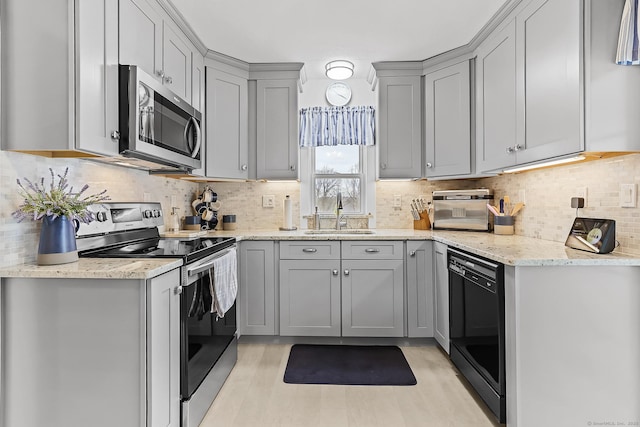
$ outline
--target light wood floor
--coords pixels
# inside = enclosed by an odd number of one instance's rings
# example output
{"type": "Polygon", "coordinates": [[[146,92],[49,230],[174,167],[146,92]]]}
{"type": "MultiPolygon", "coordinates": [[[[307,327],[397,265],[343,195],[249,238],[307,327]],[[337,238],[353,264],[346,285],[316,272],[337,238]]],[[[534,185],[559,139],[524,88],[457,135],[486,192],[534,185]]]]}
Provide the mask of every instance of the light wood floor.
{"type": "Polygon", "coordinates": [[[499,426],[489,411],[459,375],[444,353],[437,346],[401,347],[417,379],[417,386],[380,386],[296,385],[283,383],[283,376],[292,344],[271,344],[245,343],[239,345],[238,362],[202,422],[201,427],[285,426],[370,427],[380,426],[389,427],[438,427],[443,426],[468,427],[499,426]]]}

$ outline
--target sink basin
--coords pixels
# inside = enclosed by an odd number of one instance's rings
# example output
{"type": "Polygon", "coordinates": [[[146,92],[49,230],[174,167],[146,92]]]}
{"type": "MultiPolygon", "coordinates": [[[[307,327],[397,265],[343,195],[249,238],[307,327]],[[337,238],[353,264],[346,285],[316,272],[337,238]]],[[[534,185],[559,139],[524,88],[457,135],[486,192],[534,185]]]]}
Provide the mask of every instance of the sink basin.
{"type": "Polygon", "coordinates": [[[339,230],[331,229],[322,229],[320,230],[309,230],[305,231],[305,234],[362,234],[374,234],[374,231],[369,229],[343,229],[339,230]]]}

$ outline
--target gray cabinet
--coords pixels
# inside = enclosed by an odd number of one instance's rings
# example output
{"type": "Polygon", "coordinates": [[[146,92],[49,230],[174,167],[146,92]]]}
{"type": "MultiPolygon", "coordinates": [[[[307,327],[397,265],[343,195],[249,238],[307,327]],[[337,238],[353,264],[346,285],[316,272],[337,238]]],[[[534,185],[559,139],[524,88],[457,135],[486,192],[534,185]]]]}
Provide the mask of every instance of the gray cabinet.
{"type": "Polygon", "coordinates": [[[341,316],[340,243],[336,241],[330,242],[301,241],[297,242],[280,242],[280,336],[341,336],[341,316]]]}
{"type": "Polygon", "coordinates": [[[449,291],[448,274],[447,245],[433,241],[434,271],[434,336],[436,340],[445,351],[449,354],[449,291]]]}
{"type": "Polygon", "coordinates": [[[516,25],[518,96],[517,125],[519,138],[516,145],[517,153],[517,163],[526,163],[580,151],[584,149],[583,141],[581,137],[581,54],[581,0],[533,0],[516,17],[516,25]]]}
{"type": "Polygon", "coordinates": [[[471,174],[471,141],[470,134],[471,130],[470,95],[470,61],[464,61],[427,74],[425,80],[425,165],[426,177],[436,177],[471,174]]]}
{"type": "Polygon", "coordinates": [[[421,81],[420,76],[395,76],[391,77],[380,77],[378,85],[379,102],[378,115],[378,135],[379,178],[420,178],[422,173],[421,169],[423,153],[422,148],[422,138],[421,81]]]}
{"type": "Polygon", "coordinates": [[[297,79],[259,79],[256,85],[256,175],[257,179],[285,179],[289,180],[298,178],[298,96],[297,79]]]}
{"type": "Polygon", "coordinates": [[[147,283],[147,364],[149,372],[147,383],[148,418],[147,425],[152,426],[158,425],[176,427],[181,426],[180,407],[181,403],[180,394],[180,295],[176,288],[180,282],[180,273],[178,269],[170,273],[151,279],[147,283]]]}
{"type": "Polygon", "coordinates": [[[180,31],[154,0],[120,0],[120,63],[124,64],[137,65],[150,74],[154,76],[176,94],[191,103],[192,55],[193,49],[183,37],[180,31]]]}
{"type": "Polygon", "coordinates": [[[403,242],[362,241],[342,241],[342,335],[346,337],[366,336],[373,337],[404,337],[404,283],[403,242]]]}
{"type": "Polygon", "coordinates": [[[45,425],[52,427],[87,426],[103,427],[180,426],[180,381],[179,300],[180,270],[176,269],[149,280],[128,279],[2,278],[3,365],[9,375],[3,376],[3,405],[2,422],[7,426],[36,427],[45,425]]]}
{"type": "Polygon", "coordinates": [[[476,70],[477,91],[476,96],[476,166],[478,171],[487,171],[515,164],[517,155],[515,148],[517,139],[516,126],[516,47],[515,20],[511,20],[504,28],[499,29],[477,49],[476,70]]]}
{"type": "Polygon", "coordinates": [[[206,100],[207,104],[206,127],[206,175],[210,177],[239,179],[248,179],[248,84],[247,79],[221,71],[211,67],[206,67],[206,100]]]}
{"type": "Polygon", "coordinates": [[[92,0],[27,2],[20,0],[3,1],[2,27],[3,81],[2,92],[3,104],[11,108],[3,108],[3,149],[39,153],[50,157],[110,155],[118,154],[118,143],[110,137],[118,128],[118,2],[114,0],[92,0]]]}
{"type": "Polygon", "coordinates": [[[408,338],[419,337],[434,337],[434,314],[433,310],[434,304],[433,300],[434,296],[433,284],[434,278],[433,263],[434,259],[433,252],[433,242],[429,241],[407,241],[406,248],[406,272],[407,294],[406,308],[407,312],[407,323],[408,327],[407,334],[408,338]]]}
{"type": "Polygon", "coordinates": [[[274,241],[244,241],[239,243],[239,289],[238,296],[239,324],[238,329],[240,334],[249,335],[276,335],[276,265],[274,241]]]}

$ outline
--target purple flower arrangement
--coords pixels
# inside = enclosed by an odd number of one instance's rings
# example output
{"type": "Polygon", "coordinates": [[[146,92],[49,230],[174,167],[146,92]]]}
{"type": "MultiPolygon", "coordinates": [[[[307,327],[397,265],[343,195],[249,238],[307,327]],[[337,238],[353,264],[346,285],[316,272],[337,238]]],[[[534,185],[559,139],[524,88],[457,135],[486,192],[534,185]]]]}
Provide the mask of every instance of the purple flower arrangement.
{"type": "Polygon", "coordinates": [[[20,222],[27,218],[39,220],[46,216],[50,216],[54,219],[59,216],[65,216],[70,220],[75,220],[85,223],[89,223],[95,219],[94,213],[87,209],[90,205],[96,204],[110,199],[106,193],[106,189],[98,193],[90,195],[83,195],[89,187],[86,183],[79,192],[74,192],[73,186],[70,187],[67,179],[68,167],[63,175],[57,175],[50,167],[51,183],[48,189],[44,185],[45,177],[41,178],[39,182],[33,182],[24,177],[25,186],[17,178],[17,183],[20,188],[19,193],[25,200],[12,215],[20,222]],[[56,175],[58,179],[57,185],[55,181],[56,175]]]}

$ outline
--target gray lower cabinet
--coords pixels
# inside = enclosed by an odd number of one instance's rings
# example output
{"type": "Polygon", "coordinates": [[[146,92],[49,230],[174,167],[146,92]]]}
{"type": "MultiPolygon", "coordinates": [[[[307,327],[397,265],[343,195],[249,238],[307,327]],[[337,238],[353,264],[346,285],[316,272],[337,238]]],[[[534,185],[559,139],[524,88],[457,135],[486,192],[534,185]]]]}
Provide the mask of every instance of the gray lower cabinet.
{"type": "Polygon", "coordinates": [[[276,335],[276,264],[275,243],[271,241],[241,241],[239,245],[239,289],[237,309],[239,322],[238,328],[240,335],[276,335]]]}
{"type": "Polygon", "coordinates": [[[403,242],[391,241],[342,241],[342,335],[348,337],[362,336],[375,337],[404,337],[404,277],[403,242]]]}
{"type": "Polygon", "coordinates": [[[282,241],[280,247],[280,335],[287,336],[341,336],[341,295],[340,260],[340,243],[336,241],[298,241],[288,242],[282,241]]]}
{"type": "Polygon", "coordinates": [[[470,65],[469,60],[461,62],[436,71],[425,74],[425,171],[426,177],[436,177],[462,175],[470,174],[472,170],[471,165],[471,144],[470,65]]]}
{"type": "Polygon", "coordinates": [[[434,327],[433,300],[434,296],[433,287],[433,281],[434,277],[433,270],[433,241],[407,241],[406,252],[406,272],[407,294],[406,302],[407,318],[407,335],[409,338],[418,337],[434,337],[434,327]]]}
{"type": "Polygon", "coordinates": [[[448,273],[447,250],[447,245],[433,241],[434,285],[434,320],[435,324],[434,331],[434,336],[436,340],[445,351],[449,354],[449,292],[448,273]]]}
{"type": "Polygon", "coordinates": [[[7,426],[34,427],[101,427],[180,426],[180,296],[177,290],[180,283],[180,270],[175,270],[148,280],[128,279],[2,278],[3,362],[4,366],[3,405],[0,424],[7,426]]]}

